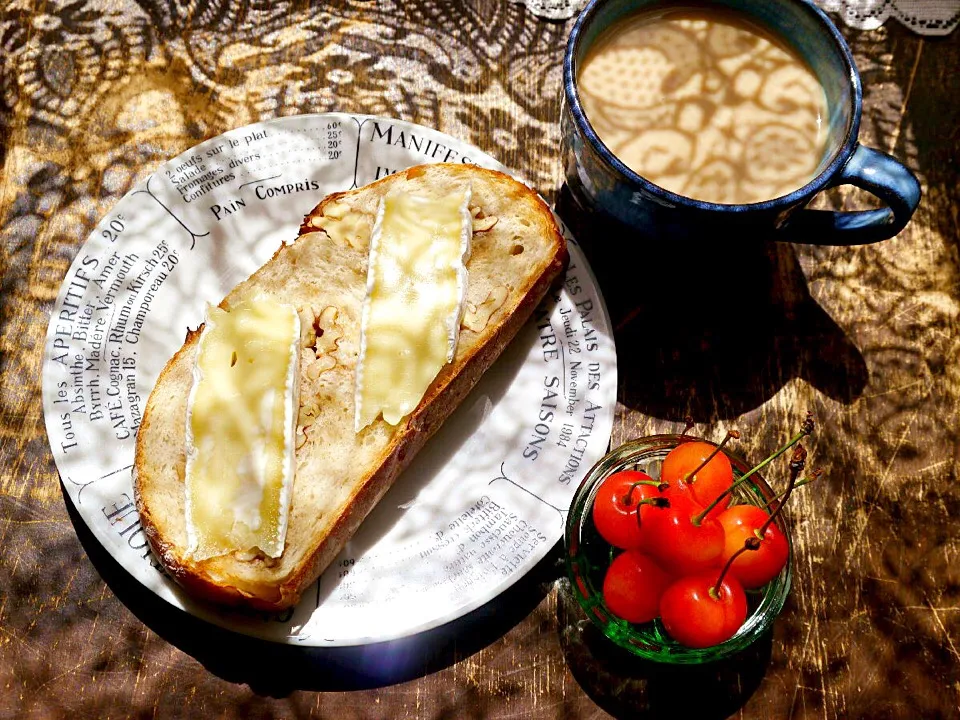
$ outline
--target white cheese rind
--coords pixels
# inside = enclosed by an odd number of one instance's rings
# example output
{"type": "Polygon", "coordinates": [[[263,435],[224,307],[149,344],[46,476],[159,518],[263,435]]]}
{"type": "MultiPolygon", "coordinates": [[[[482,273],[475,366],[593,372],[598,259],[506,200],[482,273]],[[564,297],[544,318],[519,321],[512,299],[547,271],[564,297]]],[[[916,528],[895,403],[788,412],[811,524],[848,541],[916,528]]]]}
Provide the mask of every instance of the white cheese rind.
{"type": "Polygon", "coordinates": [[[359,432],[381,415],[387,423],[395,425],[414,409],[444,364],[452,361],[455,356],[460,323],[464,310],[468,280],[466,265],[471,250],[472,218],[469,208],[471,188],[465,187],[441,197],[431,197],[395,191],[381,198],[370,241],[366,290],[362,311],[360,344],[355,387],[355,430],[359,432]]]}
{"type": "Polygon", "coordinates": [[[186,459],[185,496],[189,558],[200,560],[236,551],[244,554],[260,552],[270,557],[279,557],[283,550],[295,471],[295,435],[299,401],[299,317],[294,308],[262,297],[234,307],[229,313],[218,308],[209,307],[198,345],[186,415],[186,459]],[[282,393],[282,414],[278,405],[277,393],[282,393]],[[244,364],[233,371],[238,361],[244,364]]]}

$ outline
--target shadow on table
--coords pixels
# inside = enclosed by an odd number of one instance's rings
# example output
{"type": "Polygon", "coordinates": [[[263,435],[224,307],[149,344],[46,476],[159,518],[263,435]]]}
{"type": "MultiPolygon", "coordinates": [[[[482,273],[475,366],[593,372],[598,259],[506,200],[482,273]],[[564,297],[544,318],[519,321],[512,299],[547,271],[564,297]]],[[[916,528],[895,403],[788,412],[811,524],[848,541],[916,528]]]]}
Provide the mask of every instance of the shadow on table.
{"type": "Polygon", "coordinates": [[[772,637],[769,633],[745,651],[725,660],[699,666],[672,666],[643,660],[615,646],[587,617],[574,598],[567,581],[563,580],[558,584],[557,613],[561,648],[574,678],[597,705],[618,719],[696,718],[700,720],[716,720],[729,717],[742,707],[758,687],[766,672],[771,657],[772,637]]]}
{"type": "Polygon", "coordinates": [[[84,548],[100,575],[122,603],[141,621],[165,640],[193,657],[214,674],[230,682],[247,684],[258,694],[281,698],[296,690],[341,691],[375,688],[411,680],[443,669],[479,651],[499,638],[534,610],[550,591],[562,570],[560,543],[528,573],[498,597],[461,618],[411,638],[355,647],[325,648],[290,646],[249,637],[212,625],[173,606],[146,588],[123,568],[102,546],[79,515],[62,488],[69,515],[84,548]]]}
{"type": "Polygon", "coordinates": [[[691,243],[645,236],[581,205],[565,184],[558,195],[557,211],[577,237],[601,287],[615,331],[622,403],[647,415],[677,421],[689,414],[697,423],[737,417],[756,408],[775,395],[791,378],[800,377],[834,400],[848,404],[861,395],[869,376],[861,352],[811,296],[792,246],[762,238],[716,236],[691,243]]]}

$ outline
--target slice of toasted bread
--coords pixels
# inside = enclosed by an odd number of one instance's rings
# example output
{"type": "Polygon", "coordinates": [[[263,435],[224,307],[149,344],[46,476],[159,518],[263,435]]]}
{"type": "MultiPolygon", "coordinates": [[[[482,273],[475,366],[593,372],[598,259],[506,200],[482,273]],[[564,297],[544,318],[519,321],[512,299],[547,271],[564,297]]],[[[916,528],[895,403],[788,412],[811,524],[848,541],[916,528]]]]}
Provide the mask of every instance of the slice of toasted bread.
{"type": "Polygon", "coordinates": [[[184,493],[186,412],[200,330],[188,332],[185,343],[164,368],[148,401],[137,439],[134,474],[136,500],[142,525],[155,553],[172,576],[193,595],[215,602],[275,610],[291,606],[332,560],[411,459],[462,400],[523,325],[567,262],[566,246],[549,209],[533,191],[504,174],[462,163],[418,166],[360,188],[326,197],[304,220],[295,243],[280,247],[269,262],[230,292],[220,304],[224,309],[257,294],[269,294],[297,307],[301,317],[301,377],[295,477],[285,547],[279,559],[236,553],[197,562],[188,556],[184,493]],[[354,429],[354,390],[370,236],[381,196],[396,188],[423,194],[442,195],[469,182],[472,188],[471,211],[475,219],[466,300],[456,355],[431,384],[416,410],[394,427],[379,418],[357,434],[354,429]]]}

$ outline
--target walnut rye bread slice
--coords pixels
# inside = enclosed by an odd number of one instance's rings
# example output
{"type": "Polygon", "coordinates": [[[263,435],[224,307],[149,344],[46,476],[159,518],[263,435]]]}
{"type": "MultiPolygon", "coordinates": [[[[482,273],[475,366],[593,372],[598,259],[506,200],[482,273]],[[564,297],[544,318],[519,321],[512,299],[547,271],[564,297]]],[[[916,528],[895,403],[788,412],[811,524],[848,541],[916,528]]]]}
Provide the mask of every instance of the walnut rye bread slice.
{"type": "Polygon", "coordinates": [[[568,260],[566,245],[548,208],[532,190],[501,173],[465,164],[438,164],[414,167],[354,190],[330,195],[305,217],[296,241],[280,247],[265,265],[237,286],[219,304],[223,309],[258,295],[268,295],[296,307],[301,319],[300,400],[296,439],[296,468],[285,547],[278,559],[252,553],[234,553],[197,562],[188,555],[184,489],[187,403],[201,328],[187,332],[185,343],[163,369],[147,404],[137,439],[134,474],[137,509],[153,550],[171,576],[193,596],[217,603],[275,610],[290,607],[329,564],[407,464],[468,393],[528,319],[568,260]],[[358,433],[354,429],[354,390],[370,237],[381,197],[394,189],[439,197],[467,185],[472,187],[473,232],[465,307],[456,354],[433,381],[417,408],[394,427],[379,418],[358,433]]]}

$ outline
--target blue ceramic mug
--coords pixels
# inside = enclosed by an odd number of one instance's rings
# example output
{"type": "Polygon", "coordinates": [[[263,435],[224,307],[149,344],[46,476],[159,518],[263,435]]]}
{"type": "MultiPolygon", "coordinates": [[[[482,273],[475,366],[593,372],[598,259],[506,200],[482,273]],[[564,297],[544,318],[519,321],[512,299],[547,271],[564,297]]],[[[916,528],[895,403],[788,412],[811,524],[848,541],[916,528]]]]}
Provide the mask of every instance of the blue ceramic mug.
{"type": "Polygon", "coordinates": [[[684,197],[656,185],[630,169],[603,144],[585,114],[577,86],[578,70],[589,49],[603,31],[637,12],[696,7],[696,3],[670,2],[663,0],[591,0],[574,25],[564,56],[564,101],[561,119],[565,176],[570,191],[583,204],[599,210],[632,227],[662,238],[710,238],[724,232],[757,234],[781,240],[819,244],[851,245],[874,242],[892,237],[905,227],[920,201],[920,185],[912,173],[894,158],[858,143],[862,103],[861,81],[849,48],[835,26],[819,8],[805,0],[717,0],[709,6],[735,12],[751,24],[763,28],[780,39],[806,61],[824,89],[827,103],[827,144],[813,179],[793,192],[766,201],[747,204],[721,204],[684,197]],[[805,207],[816,194],[828,188],[848,183],[871,192],[886,205],[882,209],[842,212],[809,209],[805,207]]]}

